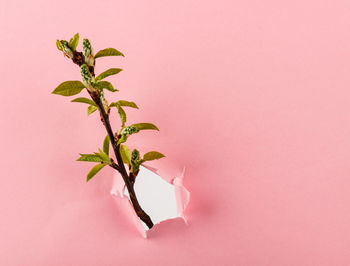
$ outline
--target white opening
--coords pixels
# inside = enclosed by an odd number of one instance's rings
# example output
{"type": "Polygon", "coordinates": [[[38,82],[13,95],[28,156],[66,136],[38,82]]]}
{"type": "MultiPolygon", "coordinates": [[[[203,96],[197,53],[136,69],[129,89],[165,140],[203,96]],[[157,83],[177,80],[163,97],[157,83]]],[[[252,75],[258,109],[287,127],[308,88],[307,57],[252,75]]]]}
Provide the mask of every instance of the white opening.
{"type": "MultiPolygon", "coordinates": [[[[179,217],[176,204],[175,190],[173,185],[167,182],[158,175],[144,167],[140,166],[140,170],[137,176],[136,181],[134,186],[136,195],[140,205],[145,212],[150,216],[154,224],[158,223],[165,220],[174,218],[179,217]]],[[[124,194],[129,197],[127,190],[126,188],[124,194]]],[[[146,230],[148,227],[143,223],[142,223],[146,230]]]]}

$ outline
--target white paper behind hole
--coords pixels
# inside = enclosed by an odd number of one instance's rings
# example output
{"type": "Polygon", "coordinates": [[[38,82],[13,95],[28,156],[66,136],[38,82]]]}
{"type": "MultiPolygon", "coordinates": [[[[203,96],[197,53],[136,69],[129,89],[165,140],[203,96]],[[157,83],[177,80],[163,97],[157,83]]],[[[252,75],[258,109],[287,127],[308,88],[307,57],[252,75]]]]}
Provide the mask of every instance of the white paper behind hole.
{"type": "MultiPolygon", "coordinates": [[[[134,187],[136,195],[140,205],[145,212],[150,216],[154,224],[158,223],[165,220],[174,218],[179,217],[177,211],[175,191],[174,186],[166,181],[158,175],[151,171],[141,166],[138,174],[136,180],[134,187]]],[[[125,189],[124,193],[128,198],[129,196],[127,189],[125,189]]],[[[142,222],[144,228],[148,230],[148,227],[142,222]]]]}

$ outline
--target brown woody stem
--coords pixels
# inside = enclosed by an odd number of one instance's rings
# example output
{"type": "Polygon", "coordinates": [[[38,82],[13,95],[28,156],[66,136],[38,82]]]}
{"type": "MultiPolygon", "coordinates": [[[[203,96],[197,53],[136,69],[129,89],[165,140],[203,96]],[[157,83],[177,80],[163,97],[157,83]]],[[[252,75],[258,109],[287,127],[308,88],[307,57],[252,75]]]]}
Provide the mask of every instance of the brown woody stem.
{"type": "MultiPolygon", "coordinates": [[[[103,105],[101,101],[99,91],[89,92],[91,97],[98,107],[100,114],[102,123],[103,123],[109,136],[111,144],[117,160],[117,164],[113,162],[111,167],[117,170],[121,175],[124,181],[130,197],[130,200],[136,213],[141,220],[147,225],[149,229],[153,227],[154,224],[149,216],[141,207],[137,199],[136,194],[134,188],[134,180],[130,179],[124,165],[120,152],[120,143],[118,146],[111,126],[109,118],[109,114],[107,114],[103,105]]],[[[74,56],[72,59],[73,62],[80,66],[85,63],[85,59],[81,52],[74,52],[74,56]]],[[[91,74],[95,77],[94,70],[94,66],[90,66],[89,69],[91,74]]]]}

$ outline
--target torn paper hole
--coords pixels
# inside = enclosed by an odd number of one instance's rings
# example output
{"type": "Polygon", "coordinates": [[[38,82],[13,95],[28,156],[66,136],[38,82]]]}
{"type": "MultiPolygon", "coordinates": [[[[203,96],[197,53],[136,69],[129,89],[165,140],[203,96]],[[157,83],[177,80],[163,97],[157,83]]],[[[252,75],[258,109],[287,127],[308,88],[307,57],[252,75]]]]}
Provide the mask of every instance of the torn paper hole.
{"type": "MultiPolygon", "coordinates": [[[[163,177],[157,174],[157,169],[147,166],[141,166],[134,186],[136,195],[139,202],[144,211],[150,216],[154,224],[153,230],[157,225],[159,223],[166,220],[180,217],[187,223],[186,219],[183,213],[190,199],[190,192],[183,186],[184,170],[179,174],[174,177],[167,179],[171,182],[167,181],[165,176],[163,177]]],[[[124,182],[119,173],[116,173],[113,178],[113,185],[111,191],[111,195],[120,196],[125,203],[135,225],[140,233],[147,239],[147,235],[148,227],[141,221],[134,210],[129,198],[128,192],[125,188],[124,182]]]]}

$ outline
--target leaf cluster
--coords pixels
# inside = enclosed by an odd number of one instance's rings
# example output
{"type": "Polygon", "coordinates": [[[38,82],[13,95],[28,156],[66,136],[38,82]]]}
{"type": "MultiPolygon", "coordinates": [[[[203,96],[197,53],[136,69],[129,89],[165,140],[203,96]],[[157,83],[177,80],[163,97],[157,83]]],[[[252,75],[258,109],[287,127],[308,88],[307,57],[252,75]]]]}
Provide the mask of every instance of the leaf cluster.
{"type": "MultiPolygon", "coordinates": [[[[82,78],[83,82],[78,80],[73,80],[62,82],[51,93],[63,96],[73,96],[80,93],[86,88],[90,93],[94,91],[98,91],[105,110],[108,115],[111,108],[116,108],[118,114],[121,122],[121,126],[115,134],[117,143],[115,148],[119,150],[123,163],[127,165],[132,173],[137,173],[140,165],[145,162],[159,159],[165,156],[157,151],[151,151],[146,153],[141,157],[139,152],[136,148],[131,152],[129,148],[124,144],[127,140],[129,136],[144,130],[155,130],[159,131],[158,127],[150,123],[138,123],[127,125],[127,117],[125,107],[138,109],[137,104],[131,101],[119,100],[108,104],[104,96],[104,90],[115,92],[119,91],[108,81],[103,79],[120,73],[123,70],[119,68],[110,68],[96,76],[92,75],[86,65],[82,65],[82,78]]],[[[93,162],[97,163],[89,172],[87,176],[87,181],[94,177],[101,169],[108,165],[113,166],[114,162],[109,153],[109,149],[111,141],[108,134],[103,141],[103,148],[94,153],[86,154],[81,154],[77,161],[93,162]]],[[[84,54],[89,58],[84,58],[83,62],[87,62],[88,66],[94,67],[96,58],[110,56],[120,56],[124,57],[123,53],[113,48],[102,49],[93,56],[93,51],[89,40],[84,39],[84,54]]],[[[56,40],[56,47],[67,56],[73,59],[72,57],[76,51],[79,41],[79,34],[77,33],[68,42],[64,40],[56,40]]],[[[70,102],[83,103],[88,105],[87,111],[88,115],[92,114],[99,109],[98,104],[92,99],[84,97],[77,97],[70,102]]]]}

